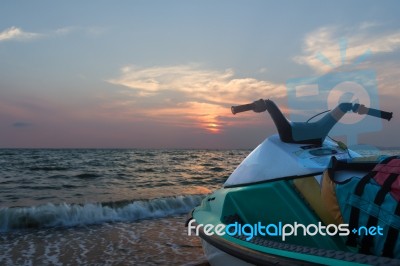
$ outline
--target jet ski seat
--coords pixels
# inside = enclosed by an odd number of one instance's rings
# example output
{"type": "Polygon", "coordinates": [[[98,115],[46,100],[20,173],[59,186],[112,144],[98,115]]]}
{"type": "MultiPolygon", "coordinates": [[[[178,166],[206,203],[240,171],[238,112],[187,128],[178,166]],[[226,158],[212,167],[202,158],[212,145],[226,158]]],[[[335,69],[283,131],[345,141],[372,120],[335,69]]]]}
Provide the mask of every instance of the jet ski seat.
{"type": "Polygon", "coordinates": [[[339,161],[332,157],[331,166],[324,172],[321,187],[314,177],[299,178],[293,181],[295,187],[325,224],[347,224],[350,231],[354,231],[348,235],[346,245],[350,247],[355,247],[359,249],[359,253],[396,258],[400,258],[400,157],[395,156],[391,157],[371,158],[354,159],[347,161],[339,161]],[[377,228],[382,228],[381,234],[367,233],[370,227],[377,228]],[[345,173],[349,176],[354,173],[352,177],[340,180],[340,172],[345,173]],[[361,176],[354,174],[368,170],[366,175],[361,176]]]}
{"type": "Polygon", "coordinates": [[[310,207],[321,220],[325,225],[332,224],[337,224],[337,221],[342,221],[332,214],[337,212],[331,211],[327,209],[322,199],[322,193],[320,185],[314,176],[310,176],[308,177],[298,178],[293,180],[293,184],[296,189],[299,193],[309,205],[310,207]]]}

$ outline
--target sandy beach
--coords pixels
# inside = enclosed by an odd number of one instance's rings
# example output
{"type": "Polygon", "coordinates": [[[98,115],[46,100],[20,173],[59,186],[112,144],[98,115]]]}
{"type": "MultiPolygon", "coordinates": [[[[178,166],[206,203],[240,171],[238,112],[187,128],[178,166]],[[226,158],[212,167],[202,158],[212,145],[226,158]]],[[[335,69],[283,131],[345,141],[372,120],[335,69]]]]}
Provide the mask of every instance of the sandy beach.
{"type": "Polygon", "coordinates": [[[58,228],[18,231],[0,235],[1,244],[0,255],[0,265],[83,265],[156,265],[202,265],[206,264],[199,237],[188,236],[184,226],[185,216],[177,216],[161,219],[146,220],[130,223],[109,223],[79,228],[58,228]]]}

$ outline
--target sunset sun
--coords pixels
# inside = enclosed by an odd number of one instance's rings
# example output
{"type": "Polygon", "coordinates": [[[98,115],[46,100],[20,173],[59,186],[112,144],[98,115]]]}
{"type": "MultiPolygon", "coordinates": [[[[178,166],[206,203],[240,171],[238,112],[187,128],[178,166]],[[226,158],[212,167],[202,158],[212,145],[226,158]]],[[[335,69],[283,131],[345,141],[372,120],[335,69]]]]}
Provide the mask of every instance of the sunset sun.
{"type": "Polygon", "coordinates": [[[220,126],[218,124],[214,123],[209,123],[207,126],[207,130],[212,133],[219,133],[220,131],[220,126]]]}

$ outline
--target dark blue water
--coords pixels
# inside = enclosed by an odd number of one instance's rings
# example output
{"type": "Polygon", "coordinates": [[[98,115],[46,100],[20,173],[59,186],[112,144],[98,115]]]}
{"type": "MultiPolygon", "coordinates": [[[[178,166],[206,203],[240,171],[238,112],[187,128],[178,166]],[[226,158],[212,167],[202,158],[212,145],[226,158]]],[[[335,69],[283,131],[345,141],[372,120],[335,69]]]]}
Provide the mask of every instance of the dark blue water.
{"type": "Polygon", "coordinates": [[[130,264],[141,263],[152,264],[171,262],[184,263],[201,259],[202,254],[199,239],[188,239],[184,227],[184,216],[194,207],[198,205],[206,194],[222,185],[229,175],[246,156],[251,151],[243,150],[218,151],[214,150],[136,150],[102,149],[1,149],[0,154],[0,246],[0,264],[50,264],[101,263],[106,260],[111,264],[119,263],[130,264]],[[157,252],[146,250],[146,244],[156,246],[157,252]]]}

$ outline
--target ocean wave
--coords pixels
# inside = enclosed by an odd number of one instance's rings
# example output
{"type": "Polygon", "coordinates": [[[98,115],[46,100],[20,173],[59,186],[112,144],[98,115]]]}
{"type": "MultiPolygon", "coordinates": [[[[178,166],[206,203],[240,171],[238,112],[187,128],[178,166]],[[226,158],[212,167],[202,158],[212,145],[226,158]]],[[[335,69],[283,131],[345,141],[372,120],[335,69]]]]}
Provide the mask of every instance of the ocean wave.
{"type": "Polygon", "coordinates": [[[153,199],[149,200],[128,201],[101,203],[73,204],[55,204],[49,203],[44,205],[27,207],[4,208],[0,208],[0,232],[7,232],[11,230],[34,228],[65,227],[80,226],[113,222],[125,222],[155,218],[160,218],[189,212],[193,208],[199,205],[205,195],[187,195],[185,196],[179,196],[153,199]]]}
{"type": "Polygon", "coordinates": [[[211,171],[216,172],[220,172],[225,171],[225,169],[220,167],[214,167],[210,168],[211,171]]]}
{"type": "Polygon", "coordinates": [[[30,167],[29,170],[34,171],[65,171],[70,169],[68,167],[54,166],[33,166],[35,167],[30,167]]]}
{"type": "Polygon", "coordinates": [[[157,172],[152,168],[139,168],[135,170],[137,171],[135,172],[144,173],[150,173],[157,172]]]}
{"type": "Polygon", "coordinates": [[[100,175],[92,173],[81,173],[83,174],[79,174],[75,175],[76,178],[83,179],[89,179],[101,177],[100,175]]]}
{"type": "Polygon", "coordinates": [[[50,175],[52,176],[48,176],[47,178],[52,179],[66,179],[70,178],[66,175],[50,175]]]}
{"type": "Polygon", "coordinates": [[[148,161],[140,159],[135,159],[134,162],[137,163],[150,163],[148,161]]]}

